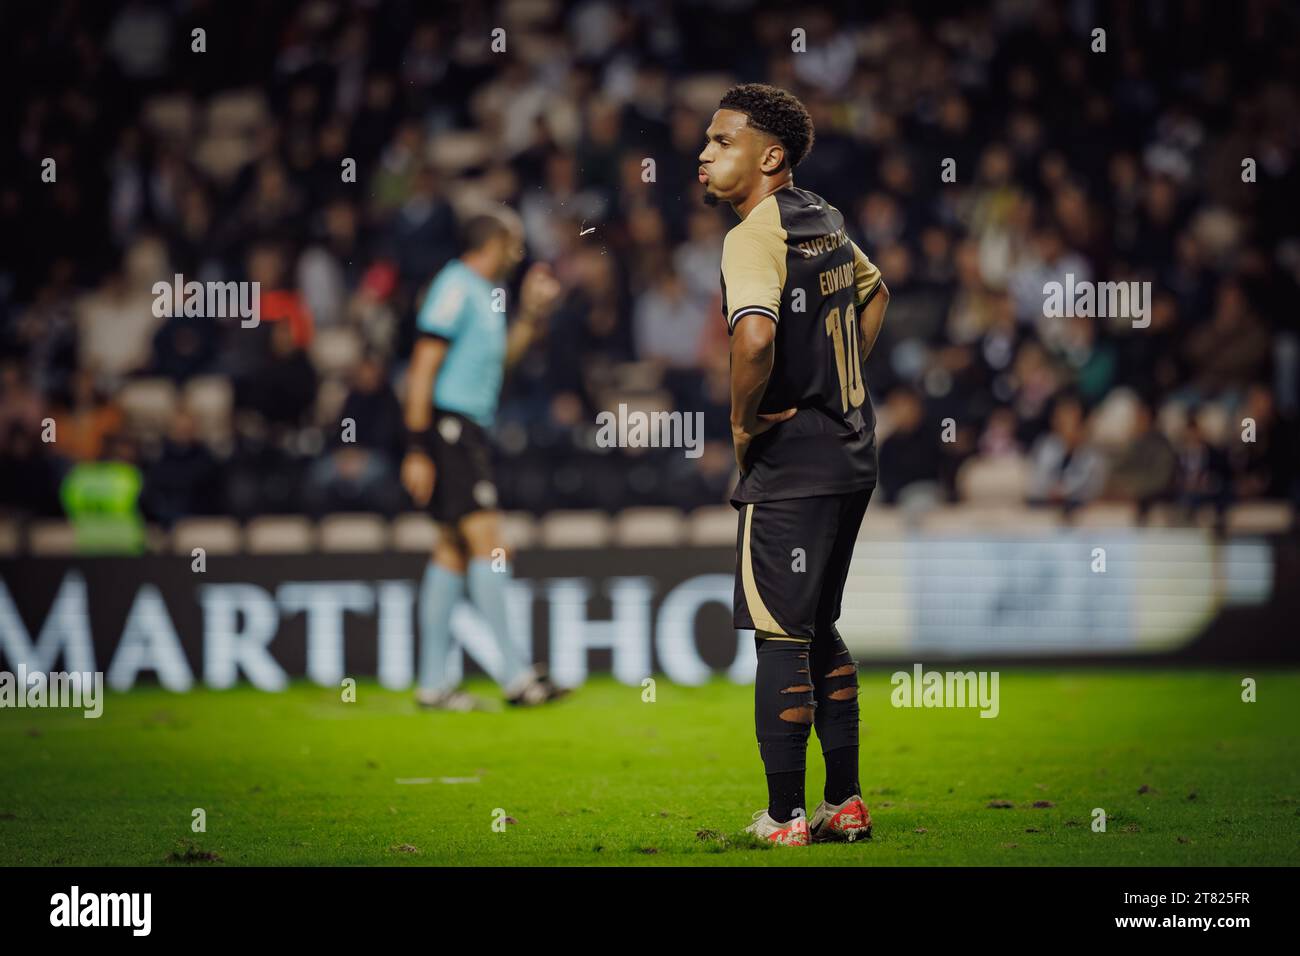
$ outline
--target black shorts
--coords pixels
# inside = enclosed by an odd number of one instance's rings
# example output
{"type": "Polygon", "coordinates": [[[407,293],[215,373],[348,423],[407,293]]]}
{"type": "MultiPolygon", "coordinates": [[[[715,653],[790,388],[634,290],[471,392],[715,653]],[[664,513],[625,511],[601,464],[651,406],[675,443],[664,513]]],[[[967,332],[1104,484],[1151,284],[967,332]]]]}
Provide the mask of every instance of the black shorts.
{"type": "Polygon", "coordinates": [[[436,471],[429,511],[436,522],[455,525],[464,517],[476,511],[497,509],[497,489],[493,479],[490,440],[482,427],[472,420],[456,412],[434,409],[432,455],[436,471]]]}
{"type": "Polygon", "coordinates": [[[847,493],[744,504],[739,512],[733,622],[736,628],[757,630],[780,635],[812,639],[816,630],[826,631],[839,618],[844,587],[858,532],[874,486],[847,493]]]}

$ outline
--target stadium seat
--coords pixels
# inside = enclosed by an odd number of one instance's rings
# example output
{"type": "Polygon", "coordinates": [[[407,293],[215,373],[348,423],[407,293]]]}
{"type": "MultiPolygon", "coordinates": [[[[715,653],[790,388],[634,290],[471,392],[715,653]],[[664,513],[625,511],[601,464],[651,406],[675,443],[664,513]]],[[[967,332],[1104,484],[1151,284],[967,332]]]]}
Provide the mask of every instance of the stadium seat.
{"type": "Polygon", "coordinates": [[[926,512],[942,506],[947,499],[943,486],[936,480],[919,480],[911,482],[898,491],[896,505],[904,514],[908,521],[915,523],[926,512]]]}
{"type": "Polygon", "coordinates": [[[315,535],[313,526],[307,518],[298,516],[266,516],[252,519],[246,528],[246,548],[252,554],[303,553],[314,551],[315,546],[315,535]]]}
{"type": "Polygon", "coordinates": [[[1147,515],[1146,524],[1151,527],[1161,528],[1182,527],[1212,528],[1215,523],[1215,509],[1208,505],[1200,507],[1194,514],[1189,514],[1186,509],[1179,505],[1171,503],[1153,504],[1147,515]]]}
{"type": "Polygon", "coordinates": [[[370,514],[333,514],[323,517],[318,526],[320,550],[328,552],[362,552],[383,551],[388,548],[390,535],[388,525],[381,516],[370,514]]]}
{"type": "Polygon", "coordinates": [[[979,457],[970,459],[960,468],[956,480],[959,495],[962,500],[967,502],[1017,504],[1024,501],[1030,469],[1028,459],[1018,455],[1004,455],[993,457],[979,457]]]}
{"type": "Polygon", "coordinates": [[[1136,425],[1138,399],[1130,388],[1118,387],[1111,391],[1091,415],[1089,423],[1089,435],[1093,444],[1103,451],[1116,452],[1125,448],[1132,442],[1136,425]]]}
{"type": "Polygon", "coordinates": [[[680,102],[703,115],[710,115],[712,110],[716,109],[718,101],[726,90],[734,81],[729,74],[718,72],[698,72],[680,79],[677,85],[677,95],[680,102]]]}
{"type": "MultiPolygon", "coordinates": [[[[391,524],[391,547],[397,551],[427,553],[431,551],[437,537],[436,525],[428,514],[420,512],[409,512],[397,517],[391,524]]],[[[526,512],[513,511],[502,514],[502,533],[508,547],[512,549],[535,547],[538,537],[538,525],[532,515],[526,512]]]]}
{"type": "MultiPolygon", "coordinates": [[[[957,506],[945,506],[932,509],[917,516],[917,524],[922,531],[929,533],[966,533],[982,526],[975,511],[969,507],[957,506]]],[[[910,516],[903,510],[899,509],[904,520],[910,522],[910,516]]]]}
{"type": "Polygon", "coordinates": [[[623,390],[641,392],[658,390],[663,378],[663,370],[659,364],[652,362],[625,362],[615,365],[611,370],[611,378],[623,390]]]}
{"type": "Polygon", "coordinates": [[[249,90],[221,92],[213,95],[207,106],[206,127],[210,132],[243,136],[251,136],[268,120],[266,100],[262,93],[249,90]]]}
{"type": "Polygon", "coordinates": [[[141,114],[145,126],[152,132],[167,141],[178,142],[186,141],[194,135],[198,119],[193,99],[185,95],[154,95],[142,105],[141,114]]]}
{"type": "Polygon", "coordinates": [[[75,527],[72,523],[59,519],[33,521],[28,528],[28,551],[34,556],[63,556],[72,555],[77,552],[75,527]]]}
{"type": "Polygon", "coordinates": [[[391,530],[392,547],[397,551],[430,554],[436,535],[433,519],[425,512],[410,512],[398,516],[392,523],[391,530]]]}
{"type": "Polygon", "coordinates": [[[1098,502],[1082,506],[1071,515],[1070,522],[1074,527],[1093,528],[1115,528],[1134,527],[1137,523],[1138,508],[1135,502],[1098,502]]]}
{"type": "MultiPolygon", "coordinates": [[[[614,519],[614,544],[624,547],[667,547],[681,545],[686,533],[685,524],[680,510],[670,507],[641,507],[622,510],[614,519]]],[[[732,511],[732,531],[734,539],[734,511],[732,511]]]]}
{"type": "Polygon", "coordinates": [[[318,385],[314,411],[314,421],[332,435],[337,435],[341,426],[342,410],[347,398],[349,389],[345,381],[338,377],[322,378],[318,385]]]}
{"type": "Polygon", "coordinates": [[[363,345],[360,335],[350,327],[318,328],[310,346],[310,358],[317,371],[323,376],[344,376],[356,366],[362,357],[363,345]]]}
{"type": "Polygon", "coordinates": [[[502,532],[508,547],[514,549],[531,547],[535,545],[538,537],[537,521],[527,512],[516,511],[503,513],[502,520],[502,532]]]}
{"type": "Polygon", "coordinates": [[[136,436],[155,436],[165,434],[173,416],[177,402],[176,386],[169,380],[162,378],[142,378],[129,381],[122,387],[117,396],[117,401],[124,414],[127,431],[136,436]]]}
{"type": "Polygon", "coordinates": [[[1032,530],[1039,530],[1059,528],[1066,522],[1062,511],[1054,508],[1019,507],[1003,513],[1004,527],[1032,530]]]}
{"type": "Polygon", "coordinates": [[[1237,432],[1240,427],[1240,422],[1234,424],[1226,407],[1217,403],[1206,403],[1196,411],[1196,420],[1206,441],[1218,447],[1225,447],[1231,436],[1239,439],[1237,432]]]}
{"type": "Polygon", "coordinates": [[[950,506],[933,509],[922,516],[920,526],[926,533],[942,533],[999,532],[1011,535],[1056,527],[1061,523],[1060,512],[1055,509],[1028,508],[1018,504],[990,504],[950,506]]]}
{"type": "MultiPolygon", "coordinates": [[[[610,411],[618,419],[620,405],[625,405],[628,417],[638,412],[649,416],[661,412],[674,412],[674,406],[672,394],[664,389],[649,390],[629,389],[615,387],[600,391],[596,398],[598,408],[610,411]]],[[[647,430],[647,441],[652,440],[647,430]]],[[[634,454],[638,449],[630,449],[634,454]]]]}
{"type": "Polygon", "coordinates": [[[1169,441],[1177,443],[1184,433],[1186,425],[1187,406],[1183,402],[1170,399],[1161,405],[1156,416],[1156,425],[1169,441]]]}
{"type": "Polygon", "coordinates": [[[194,548],[203,547],[207,554],[235,554],[241,552],[243,545],[243,534],[238,522],[230,518],[218,517],[185,518],[177,522],[172,532],[172,550],[178,554],[191,554],[194,548]]]}
{"type": "Polygon", "coordinates": [[[894,540],[904,537],[909,529],[904,513],[900,509],[873,503],[868,506],[858,536],[859,540],[894,540]]]}
{"type": "Polygon", "coordinates": [[[256,135],[268,119],[266,100],[259,91],[242,90],[216,93],[208,104],[204,122],[204,134],[196,149],[195,159],[199,166],[218,179],[226,179],[254,158],[256,135]]]}
{"type": "Polygon", "coordinates": [[[445,173],[454,173],[484,164],[490,159],[494,151],[493,141],[481,131],[446,130],[431,139],[428,158],[431,162],[445,173]]]}
{"type": "Polygon", "coordinates": [[[726,546],[735,547],[738,529],[738,511],[729,505],[717,505],[698,508],[691,512],[687,521],[687,540],[689,545],[697,547],[726,546]]]}
{"type": "Polygon", "coordinates": [[[196,165],[206,173],[216,179],[228,179],[255,158],[255,151],[252,142],[246,137],[227,134],[202,136],[195,148],[194,157],[196,165]]]}
{"type": "Polygon", "coordinates": [[[1226,531],[1230,534],[1284,534],[1292,528],[1293,514],[1291,505],[1284,501],[1258,501],[1238,504],[1229,511],[1226,517],[1226,531]]]}
{"type": "Polygon", "coordinates": [[[12,519],[0,519],[0,557],[9,557],[17,555],[20,549],[21,531],[19,523],[12,519]]]}
{"type": "Polygon", "coordinates": [[[146,524],[144,531],[144,542],[146,552],[150,554],[168,554],[171,550],[171,536],[167,529],[155,524],[146,524]]]}
{"type": "Polygon", "coordinates": [[[233,389],[229,378],[213,375],[197,376],[188,381],[184,388],[183,405],[194,416],[200,438],[211,445],[227,440],[232,434],[233,389]]]}
{"type": "Polygon", "coordinates": [[[612,536],[611,521],[605,513],[593,511],[555,511],[545,515],[540,524],[540,543],[545,548],[596,548],[608,546],[612,536]]]}

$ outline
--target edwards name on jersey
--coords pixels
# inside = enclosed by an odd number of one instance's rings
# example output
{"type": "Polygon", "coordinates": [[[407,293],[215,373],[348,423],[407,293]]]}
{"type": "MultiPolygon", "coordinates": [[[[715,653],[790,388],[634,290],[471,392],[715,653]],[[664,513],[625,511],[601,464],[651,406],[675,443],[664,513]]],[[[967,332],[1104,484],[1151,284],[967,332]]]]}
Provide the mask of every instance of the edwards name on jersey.
{"type": "Polygon", "coordinates": [[[880,288],[881,272],[847,236],[841,212],[814,193],[790,185],[767,196],[725,237],[722,260],[722,308],[731,334],[741,317],[757,313],[750,321],[776,321],[774,366],[759,411],[767,414],[797,407],[796,415],[763,433],[751,442],[741,479],[731,498],[732,505],[847,492],[875,485],[878,466],[873,412],[862,376],[858,315],[880,288]]]}

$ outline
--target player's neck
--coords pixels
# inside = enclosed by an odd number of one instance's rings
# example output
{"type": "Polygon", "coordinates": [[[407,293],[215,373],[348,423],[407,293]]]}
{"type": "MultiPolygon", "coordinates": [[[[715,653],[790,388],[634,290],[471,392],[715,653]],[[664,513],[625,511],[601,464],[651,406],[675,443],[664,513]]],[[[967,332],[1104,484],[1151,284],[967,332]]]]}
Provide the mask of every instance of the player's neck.
{"type": "Polygon", "coordinates": [[[470,254],[461,257],[462,262],[473,271],[489,282],[495,281],[494,271],[489,262],[482,257],[470,254]]]}
{"type": "Polygon", "coordinates": [[[765,181],[759,191],[748,197],[740,203],[734,204],[733,208],[742,220],[748,217],[755,207],[769,196],[784,188],[793,187],[793,177],[787,173],[786,177],[775,182],[765,181]]]}

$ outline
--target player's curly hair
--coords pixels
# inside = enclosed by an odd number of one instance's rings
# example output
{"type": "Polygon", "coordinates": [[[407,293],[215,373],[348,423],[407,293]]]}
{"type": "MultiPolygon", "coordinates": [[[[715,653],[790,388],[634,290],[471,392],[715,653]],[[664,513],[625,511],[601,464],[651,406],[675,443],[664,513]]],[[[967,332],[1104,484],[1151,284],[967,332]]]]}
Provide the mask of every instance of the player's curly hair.
{"type": "Polygon", "coordinates": [[[814,140],[814,127],[810,114],[799,99],[785,90],[767,84],[748,83],[734,86],[725,92],[718,107],[745,113],[751,126],[775,137],[782,143],[791,170],[810,153],[814,140]]]}

